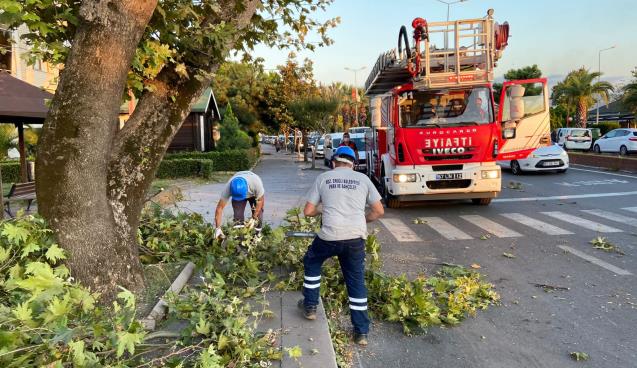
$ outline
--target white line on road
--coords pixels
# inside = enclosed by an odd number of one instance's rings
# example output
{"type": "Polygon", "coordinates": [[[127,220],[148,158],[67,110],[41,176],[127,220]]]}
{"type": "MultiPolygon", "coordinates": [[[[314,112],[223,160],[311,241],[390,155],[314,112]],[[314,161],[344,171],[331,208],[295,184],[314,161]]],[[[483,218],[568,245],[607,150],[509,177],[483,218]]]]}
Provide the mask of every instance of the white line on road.
{"type": "Polygon", "coordinates": [[[625,207],[627,208],[623,208],[621,209],[626,210],[628,211],[637,213],[637,207],[625,207]]]}
{"type": "Polygon", "coordinates": [[[582,212],[588,213],[594,215],[610,220],[637,227],[637,218],[625,216],[620,214],[598,209],[594,209],[592,210],[582,210],[582,212]]]}
{"type": "Polygon", "coordinates": [[[494,199],[493,202],[517,202],[536,201],[559,200],[591,198],[622,196],[637,195],[637,191],[631,191],[629,192],[601,193],[597,193],[576,195],[553,196],[541,197],[534,197],[512,198],[508,198],[494,199]]]}
{"type": "Polygon", "coordinates": [[[607,172],[603,171],[595,170],[585,169],[570,167],[571,170],[583,171],[588,172],[598,173],[608,175],[614,176],[625,177],[635,179],[637,179],[637,176],[620,174],[607,172]]]}
{"type": "Polygon", "coordinates": [[[544,233],[550,235],[563,235],[574,234],[569,231],[547,223],[535,219],[524,215],[519,213],[504,213],[500,215],[527,226],[544,233]]]}
{"type": "Polygon", "coordinates": [[[383,218],[379,220],[383,223],[383,224],[396,239],[397,241],[402,242],[419,242],[423,240],[413,231],[401,220],[396,218],[383,218]]]}
{"type": "Polygon", "coordinates": [[[522,235],[514,231],[491,220],[481,216],[477,215],[464,215],[460,217],[469,222],[500,238],[515,237],[521,237],[522,235]]]}
{"type": "Polygon", "coordinates": [[[591,263],[595,264],[608,270],[615,273],[615,274],[625,276],[633,274],[628,271],[615,266],[597,258],[589,255],[585,253],[579,251],[571,247],[563,245],[558,245],[558,248],[562,249],[587,261],[591,263]]]}
{"type": "Polygon", "coordinates": [[[582,218],[558,211],[552,211],[548,212],[540,212],[543,214],[557,219],[566,222],[591,230],[598,232],[609,233],[614,233],[623,232],[622,230],[615,228],[582,218]]]}
{"type": "Polygon", "coordinates": [[[424,217],[420,219],[425,220],[428,225],[434,230],[444,237],[449,240],[465,240],[472,239],[472,237],[449,223],[441,218],[437,217],[424,217]]]}

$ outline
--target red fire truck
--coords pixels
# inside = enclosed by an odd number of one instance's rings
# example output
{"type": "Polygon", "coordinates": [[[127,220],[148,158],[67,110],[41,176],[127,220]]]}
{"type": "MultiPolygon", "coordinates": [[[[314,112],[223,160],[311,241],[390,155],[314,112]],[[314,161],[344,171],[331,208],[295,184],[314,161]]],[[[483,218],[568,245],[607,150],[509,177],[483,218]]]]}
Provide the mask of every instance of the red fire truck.
{"type": "Polygon", "coordinates": [[[412,22],[413,34],[411,46],[404,26],[400,29],[398,48],[380,55],[365,85],[366,93],[370,97],[372,128],[366,138],[368,175],[378,184],[388,207],[394,208],[407,201],[469,199],[480,205],[488,205],[501,189],[501,170],[495,161],[526,158],[535,148],[550,143],[549,101],[546,79],[508,81],[503,84],[499,105],[494,104],[492,83],[494,70],[508,42],[509,28],[508,23],[498,24],[493,21],[493,10],[489,10],[485,18],[430,23],[419,17],[412,22]]]}

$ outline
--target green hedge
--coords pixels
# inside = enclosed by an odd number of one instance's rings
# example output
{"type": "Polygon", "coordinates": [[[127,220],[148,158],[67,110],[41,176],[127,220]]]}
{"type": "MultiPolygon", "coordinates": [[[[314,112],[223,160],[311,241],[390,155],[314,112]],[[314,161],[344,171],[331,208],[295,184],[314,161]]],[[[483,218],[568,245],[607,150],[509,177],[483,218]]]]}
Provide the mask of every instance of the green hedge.
{"type": "Polygon", "coordinates": [[[16,161],[17,162],[11,162],[5,161],[0,163],[0,168],[2,172],[2,183],[13,183],[20,182],[20,163],[16,161]]]}
{"type": "Polygon", "coordinates": [[[213,161],[206,159],[199,159],[181,158],[179,159],[163,160],[160,165],[156,174],[156,178],[171,178],[194,177],[208,178],[212,177],[213,169],[213,161]]]}
{"type": "Polygon", "coordinates": [[[168,154],[164,157],[164,161],[170,161],[187,159],[204,160],[212,161],[213,171],[238,171],[250,169],[256,162],[259,156],[259,151],[256,147],[252,149],[244,150],[214,151],[210,152],[185,152],[168,154]]]}

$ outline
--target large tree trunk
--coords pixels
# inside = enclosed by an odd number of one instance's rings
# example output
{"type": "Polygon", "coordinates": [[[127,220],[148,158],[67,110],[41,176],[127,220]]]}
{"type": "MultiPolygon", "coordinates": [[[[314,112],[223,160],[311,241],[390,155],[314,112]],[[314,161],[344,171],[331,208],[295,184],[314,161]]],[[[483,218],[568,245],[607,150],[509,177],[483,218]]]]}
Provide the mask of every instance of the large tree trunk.
{"type": "Polygon", "coordinates": [[[37,162],[38,179],[36,183],[39,209],[57,235],[58,241],[69,252],[68,265],[74,277],[90,287],[111,297],[118,285],[136,290],[144,285],[136,244],[135,230],[122,216],[122,204],[112,201],[107,192],[108,161],[113,140],[118,128],[118,113],[132,56],[156,5],[156,1],[131,1],[85,2],[80,9],[80,23],[47,118],[44,125],[37,162]]]}
{"type": "MultiPolygon", "coordinates": [[[[113,299],[120,286],[136,291],[144,287],[144,283],[136,236],[142,207],[157,168],[169,144],[190,110],[192,104],[210,84],[212,77],[183,79],[174,70],[174,64],[164,68],[153,82],[153,89],[143,93],[133,114],[123,129],[119,130],[118,120],[119,108],[132,58],[146,26],[156,6],[157,0],[115,0],[107,2],[89,1],[82,3],[79,26],[47,119],[45,123],[36,164],[38,173],[36,184],[40,212],[48,221],[62,247],[69,252],[68,264],[73,277],[105,296],[105,303],[113,299]]],[[[223,18],[215,21],[232,22],[239,30],[246,26],[256,10],[257,0],[249,0],[239,15],[229,5],[223,18]]],[[[211,60],[208,65],[197,65],[199,69],[212,73],[223,60],[211,60]]],[[[237,39],[231,37],[224,46],[228,49],[237,39]]]]}

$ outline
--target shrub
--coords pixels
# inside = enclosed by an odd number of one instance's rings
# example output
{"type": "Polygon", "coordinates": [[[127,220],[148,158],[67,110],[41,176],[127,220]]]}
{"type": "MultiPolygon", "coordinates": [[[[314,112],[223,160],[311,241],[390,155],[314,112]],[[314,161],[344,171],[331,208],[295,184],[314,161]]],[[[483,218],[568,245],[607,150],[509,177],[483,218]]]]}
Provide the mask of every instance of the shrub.
{"type": "Polygon", "coordinates": [[[209,160],[213,162],[213,171],[235,171],[248,170],[255,164],[258,159],[259,155],[258,149],[254,148],[253,149],[243,150],[214,151],[212,152],[187,152],[168,154],[165,156],[164,161],[181,160],[186,159],[209,160]]]}
{"type": "Polygon", "coordinates": [[[617,122],[599,122],[601,123],[587,126],[589,128],[599,128],[600,130],[600,134],[603,135],[612,130],[617,129],[621,127],[619,123],[617,122]]]}
{"type": "Polygon", "coordinates": [[[159,166],[159,167],[155,177],[160,179],[169,178],[196,177],[207,178],[211,177],[214,170],[214,165],[212,160],[201,158],[177,158],[179,159],[163,160],[159,166]]]}
{"type": "Polygon", "coordinates": [[[0,168],[2,172],[2,183],[13,183],[20,182],[20,162],[15,162],[5,161],[0,163],[0,168]]]}
{"type": "Polygon", "coordinates": [[[217,144],[217,148],[222,151],[237,149],[246,149],[251,147],[251,140],[248,134],[240,129],[238,120],[235,116],[229,103],[224,114],[223,121],[221,122],[220,133],[221,138],[217,144]]]}

